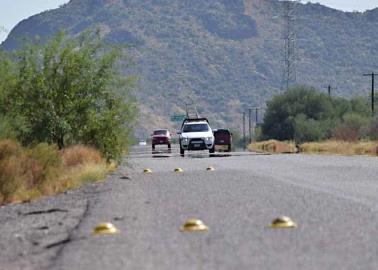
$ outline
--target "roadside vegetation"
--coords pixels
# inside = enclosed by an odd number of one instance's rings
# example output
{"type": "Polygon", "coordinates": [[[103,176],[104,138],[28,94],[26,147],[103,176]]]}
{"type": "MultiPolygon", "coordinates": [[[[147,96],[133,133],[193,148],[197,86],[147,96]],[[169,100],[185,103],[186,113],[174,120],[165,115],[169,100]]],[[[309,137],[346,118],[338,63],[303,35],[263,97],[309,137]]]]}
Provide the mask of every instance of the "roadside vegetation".
{"type": "Polygon", "coordinates": [[[377,155],[378,125],[378,117],[371,117],[370,105],[367,98],[357,97],[350,99],[329,96],[311,87],[303,86],[299,86],[289,90],[283,94],[275,96],[268,104],[267,109],[258,139],[259,142],[251,144],[248,148],[254,151],[258,150],[268,152],[290,152],[291,146],[298,146],[292,150],[308,153],[324,153],[350,155],[356,154],[377,155]]]}
{"type": "Polygon", "coordinates": [[[76,38],[69,38],[61,31],[45,44],[28,44],[16,52],[8,52],[0,51],[0,202],[23,201],[77,187],[88,182],[104,179],[108,171],[121,161],[121,156],[128,148],[136,114],[136,103],[131,93],[134,80],[131,76],[124,77],[119,73],[120,67],[126,62],[123,47],[111,47],[102,43],[99,33],[87,32],[76,38]]]}
{"type": "Polygon", "coordinates": [[[30,201],[44,195],[52,195],[70,189],[79,187],[82,185],[90,182],[103,180],[109,172],[113,170],[115,166],[106,162],[101,156],[100,152],[93,148],[81,145],[77,145],[60,150],[54,145],[49,145],[45,143],[38,144],[32,147],[25,148],[15,141],[9,140],[2,140],[0,144],[0,205],[4,203],[30,201]]]}
{"type": "Polygon", "coordinates": [[[262,127],[260,140],[265,140],[274,139],[282,141],[294,141],[298,143],[327,140],[329,139],[350,141],[367,140],[373,140],[378,139],[378,118],[372,118],[368,98],[356,97],[350,100],[338,97],[331,97],[326,94],[322,93],[311,87],[300,86],[289,90],[283,94],[275,96],[268,104],[262,127]]]}
{"type": "Polygon", "coordinates": [[[295,143],[291,142],[283,142],[275,140],[267,140],[269,141],[264,141],[252,143],[253,144],[248,145],[248,149],[251,151],[257,152],[276,153],[293,153],[297,152],[295,143]]]}
{"type": "Polygon", "coordinates": [[[318,154],[324,154],[353,155],[363,155],[378,156],[378,141],[355,141],[357,142],[334,140],[330,140],[318,142],[309,142],[298,145],[291,141],[285,141],[269,140],[265,141],[255,142],[249,145],[248,149],[253,152],[274,153],[284,154],[289,153],[294,153],[301,152],[299,153],[318,154]]]}
{"type": "Polygon", "coordinates": [[[300,152],[306,153],[321,154],[330,154],[351,155],[365,155],[378,156],[378,141],[359,141],[355,142],[345,141],[336,141],[328,140],[330,141],[318,142],[313,142],[305,143],[300,145],[300,152]]]}

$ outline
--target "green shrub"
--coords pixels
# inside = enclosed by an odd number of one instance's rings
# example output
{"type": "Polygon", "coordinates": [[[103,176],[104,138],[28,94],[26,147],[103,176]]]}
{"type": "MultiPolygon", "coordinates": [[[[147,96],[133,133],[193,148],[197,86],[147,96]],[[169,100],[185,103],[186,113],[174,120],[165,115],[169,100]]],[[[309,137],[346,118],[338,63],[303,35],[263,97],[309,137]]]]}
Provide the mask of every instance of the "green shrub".
{"type": "Polygon", "coordinates": [[[325,137],[325,133],[322,125],[320,121],[317,121],[313,119],[308,119],[304,114],[300,114],[295,117],[294,122],[294,131],[295,133],[294,138],[296,142],[300,143],[308,141],[317,141],[321,140],[325,137]]]}
{"type": "MultiPolygon", "coordinates": [[[[275,96],[268,104],[268,107],[264,118],[264,122],[262,126],[262,130],[264,139],[294,140],[296,132],[295,125],[300,126],[299,123],[295,124],[295,119],[298,115],[302,114],[305,118],[312,119],[315,121],[320,121],[325,119],[327,115],[332,115],[332,105],[331,101],[327,95],[319,93],[313,88],[304,86],[300,86],[289,90],[283,94],[275,96]]],[[[325,134],[325,129],[321,131],[325,134]]]]}
{"type": "Polygon", "coordinates": [[[378,117],[375,117],[370,123],[368,128],[367,131],[369,138],[373,140],[378,140],[378,117]]]}
{"type": "Polygon", "coordinates": [[[369,107],[365,99],[359,97],[349,100],[341,98],[334,98],[318,92],[314,88],[303,86],[298,86],[280,95],[275,96],[268,104],[262,127],[262,139],[295,140],[299,142],[312,141],[318,141],[333,137],[340,139],[354,140],[365,137],[367,127],[370,120],[369,111],[369,107]]]}
{"type": "Polygon", "coordinates": [[[0,138],[16,138],[25,145],[42,143],[55,144],[61,149],[72,144],[90,144],[101,150],[108,160],[119,159],[124,149],[129,145],[130,137],[136,114],[136,103],[130,92],[133,88],[133,78],[124,76],[119,73],[120,60],[124,58],[124,50],[119,47],[107,47],[102,43],[98,34],[87,32],[76,38],[69,39],[61,31],[44,45],[34,44],[29,44],[17,52],[17,57],[11,57],[5,54],[0,54],[0,63],[8,63],[8,73],[7,78],[11,78],[13,83],[6,83],[0,79],[0,138]]]}
{"type": "Polygon", "coordinates": [[[359,114],[355,113],[347,112],[343,117],[342,121],[333,131],[333,138],[337,140],[354,141],[356,141],[364,137],[364,130],[366,130],[369,124],[369,118],[367,118],[359,114]]]}

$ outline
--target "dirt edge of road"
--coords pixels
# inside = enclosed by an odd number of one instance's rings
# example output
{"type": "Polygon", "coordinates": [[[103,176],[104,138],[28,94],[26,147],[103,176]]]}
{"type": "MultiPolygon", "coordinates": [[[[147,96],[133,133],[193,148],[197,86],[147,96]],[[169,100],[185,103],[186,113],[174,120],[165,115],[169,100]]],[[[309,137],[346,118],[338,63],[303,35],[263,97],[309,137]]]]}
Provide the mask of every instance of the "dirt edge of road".
{"type": "Polygon", "coordinates": [[[48,269],[53,266],[56,259],[66,244],[73,241],[78,241],[81,239],[74,239],[72,235],[73,231],[78,227],[87,214],[91,205],[96,203],[94,198],[100,193],[107,192],[108,186],[106,182],[110,179],[117,179],[127,178],[124,174],[123,170],[120,169],[109,175],[107,181],[101,183],[89,184],[77,190],[70,190],[56,196],[46,197],[32,203],[12,204],[0,207],[0,270],[37,269],[48,269]]]}

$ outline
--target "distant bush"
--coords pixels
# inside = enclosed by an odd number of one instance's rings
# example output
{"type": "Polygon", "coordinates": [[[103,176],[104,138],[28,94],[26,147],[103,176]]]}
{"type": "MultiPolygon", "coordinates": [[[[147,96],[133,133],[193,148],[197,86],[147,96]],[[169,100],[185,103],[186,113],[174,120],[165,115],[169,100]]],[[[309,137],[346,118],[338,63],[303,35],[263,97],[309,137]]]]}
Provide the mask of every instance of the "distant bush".
{"type": "Polygon", "coordinates": [[[338,127],[336,127],[333,131],[333,139],[338,140],[354,142],[358,141],[359,137],[358,130],[355,129],[347,126],[346,125],[342,125],[338,127]]]}
{"type": "Polygon", "coordinates": [[[367,128],[367,132],[370,139],[374,140],[378,140],[378,117],[374,117],[370,123],[369,127],[367,128]]]}
{"type": "Polygon", "coordinates": [[[309,141],[318,141],[330,138],[352,141],[367,137],[366,131],[370,120],[369,107],[365,99],[360,98],[356,98],[349,100],[341,98],[334,98],[322,93],[311,87],[303,86],[298,86],[280,95],[275,96],[268,104],[262,127],[262,139],[294,140],[298,143],[309,141]]]}
{"type": "Polygon", "coordinates": [[[322,139],[325,137],[325,133],[321,122],[313,119],[308,119],[305,114],[300,114],[295,117],[294,122],[294,138],[296,142],[317,141],[322,139]]]}
{"type": "Polygon", "coordinates": [[[367,127],[369,124],[369,118],[367,118],[356,113],[347,113],[343,116],[343,120],[333,131],[333,138],[337,140],[354,141],[356,141],[360,139],[364,136],[363,132],[367,127]]]}

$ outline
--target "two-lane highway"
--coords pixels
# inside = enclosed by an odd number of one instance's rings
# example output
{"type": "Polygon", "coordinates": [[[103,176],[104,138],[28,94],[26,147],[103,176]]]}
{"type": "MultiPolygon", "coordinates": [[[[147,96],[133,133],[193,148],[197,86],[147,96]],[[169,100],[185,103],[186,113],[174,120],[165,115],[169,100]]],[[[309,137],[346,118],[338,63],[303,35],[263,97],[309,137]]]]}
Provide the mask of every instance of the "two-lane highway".
{"type": "Polygon", "coordinates": [[[192,153],[181,158],[174,148],[171,153],[156,152],[153,156],[148,147],[136,147],[126,160],[128,167],[122,168],[105,183],[103,189],[90,203],[86,216],[71,236],[72,241],[64,245],[49,268],[56,269],[212,269],[378,269],[378,159],[374,157],[352,157],[296,155],[262,155],[247,153],[233,153],[229,155],[215,155],[211,157],[205,153],[192,153]],[[179,228],[187,218],[201,218],[210,228],[208,232],[192,233],[179,232],[179,228]],[[89,236],[93,226],[102,221],[112,221],[120,231],[119,235],[89,236]],[[273,229],[269,227],[271,220],[280,215],[290,216],[299,224],[297,229],[273,229]],[[153,174],[143,174],[144,168],[150,168],[153,174]],[[183,168],[184,173],[174,173],[174,168],[183,168]],[[206,171],[207,166],[213,166],[216,171],[206,171]]]}

